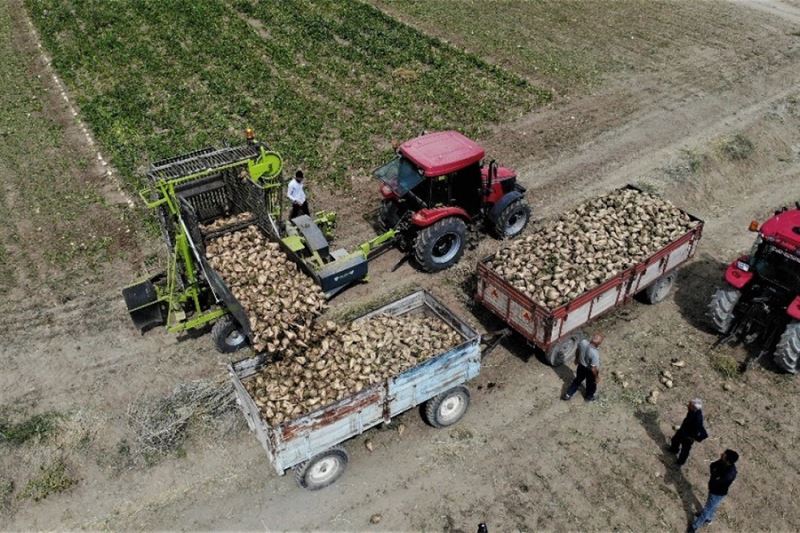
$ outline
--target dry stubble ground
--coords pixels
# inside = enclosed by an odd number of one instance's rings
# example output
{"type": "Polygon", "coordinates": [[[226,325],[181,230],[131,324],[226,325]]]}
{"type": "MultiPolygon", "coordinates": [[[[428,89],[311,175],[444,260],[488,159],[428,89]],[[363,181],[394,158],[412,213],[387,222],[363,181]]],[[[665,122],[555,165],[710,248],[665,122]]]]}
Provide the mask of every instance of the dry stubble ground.
{"type": "MultiPolygon", "coordinates": [[[[242,432],[222,441],[198,436],[189,442],[184,458],[170,458],[150,468],[119,469],[104,462],[124,432],[123,406],[140,394],[163,392],[190,378],[219,375],[206,338],[179,343],[159,331],[139,339],[128,325],[114,288],[92,280],[98,294],[56,308],[26,311],[33,320],[15,321],[33,331],[24,344],[14,337],[5,338],[1,361],[11,370],[3,387],[9,403],[23,401],[39,409],[81,407],[102,417],[85,455],[75,454],[77,485],[40,503],[18,502],[12,525],[18,529],[58,527],[277,529],[287,528],[364,529],[372,512],[384,514],[378,529],[470,530],[482,519],[499,531],[518,529],[680,529],[693,506],[704,497],[707,464],[721,447],[733,446],[743,452],[741,474],[714,527],[735,530],[773,529],[792,530],[800,527],[797,505],[797,381],[775,373],[769,365],[728,381],[734,388],[728,393],[707,352],[714,338],[704,330],[703,307],[725,261],[750,242],[744,223],[785,202],[796,188],[800,120],[793,72],[798,62],[796,46],[782,22],[730,7],[729,16],[748,17],[753,50],[766,50],[777,43],[782,52],[761,60],[744,57],[737,63],[680,61],[639,77],[622,98],[634,111],[620,120],[611,109],[584,119],[605,133],[590,141],[575,135],[563,144],[557,165],[545,154],[511,150],[541,209],[553,213],[574,205],[582,195],[635,177],[708,221],[699,257],[684,270],[673,298],[657,308],[635,304],[596,325],[607,333],[605,397],[598,405],[557,402],[558,390],[571,375],[564,368],[555,371],[528,357],[529,350],[513,340],[492,356],[483,375],[473,385],[473,409],[457,428],[439,433],[423,425],[414,412],[401,417],[408,429],[401,439],[393,431],[372,432],[377,451],[367,454],[361,437],[348,444],[354,463],[336,487],[317,494],[299,491],[289,479],[275,477],[252,436],[242,432]],[[705,398],[712,439],[698,447],[684,472],[673,470],[658,447],[682,414],[684,399],[695,394],[705,398]],[[655,407],[637,403],[657,381],[657,373],[674,355],[688,360],[689,368],[675,372],[677,386],[655,407]],[[720,147],[737,132],[753,141],[755,151],[744,161],[729,161],[720,147]],[[607,376],[612,369],[624,372],[632,385],[624,391],[607,376]],[[687,109],[676,114],[663,106],[677,97],[687,109]],[[526,171],[554,167],[553,174],[526,171]],[[662,126],[656,134],[648,127],[655,121],[662,126]],[[28,363],[45,362],[46,372],[28,363]]],[[[365,299],[377,284],[386,290],[412,279],[448,300],[465,317],[494,326],[486,313],[468,306],[469,264],[498,245],[486,240],[453,275],[421,276],[406,266],[394,274],[386,272],[397,257],[379,259],[373,284],[353,290],[341,305],[365,299]]],[[[547,119],[568,124],[575,111],[591,110],[598,102],[590,95],[545,112],[547,119]]],[[[743,45],[722,40],[701,58],[706,61],[743,45]]],[[[516,135],[536,133],[535,121],[507,126],[516,135]]],[[[742,359],[742,349],[722,348],[720,354],[742,359]]],[[[31,446],[29,456],[48,452],[31,446]]],[[[30,472],[12,470],[24,480],[30,472]]]]}

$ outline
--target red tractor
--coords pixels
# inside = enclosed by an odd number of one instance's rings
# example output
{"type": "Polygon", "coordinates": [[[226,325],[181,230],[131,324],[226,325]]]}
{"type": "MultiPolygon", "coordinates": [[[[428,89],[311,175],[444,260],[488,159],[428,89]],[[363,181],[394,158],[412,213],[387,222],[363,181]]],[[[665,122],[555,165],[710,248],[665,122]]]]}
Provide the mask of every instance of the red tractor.
{"type": "Polygon", "coordinates": [[[400,241],[401,249],[413,255],[421,269],[430,272],[443,270],[458,262],[466,246],[468,233],[481,227],[492,229],[499,238],[511,238],[521,233],[530,219],[531,210],[524,197],[525,190],[517,181],[515,172],[492,161],[487,165],[482,164],[485,152],[481,146],[456,131],[445,131],[426,134],[405,142],[400,146],[394,159],[376,170],[374,174],[381,182],[380,190],[383,200],[380,208],[379,221],[385,231],[400,241]]]}
{"type": "Polygon", "coordinates": [[[758,222],[751,223],[750,229],[759,233],[748,256],[742,256],[728,266],[724,277],[728,286],[715,292],[709,307],[711,319],[716,330],[727,339],[738,338],[749,344],[758,340],[762,347],[760,356],[773,351],[774,360],[779,367],[788,372],[795,373],[800,369],[800,201],[794,209],[785,208],[777,212],[758,229],[758,222]]]}

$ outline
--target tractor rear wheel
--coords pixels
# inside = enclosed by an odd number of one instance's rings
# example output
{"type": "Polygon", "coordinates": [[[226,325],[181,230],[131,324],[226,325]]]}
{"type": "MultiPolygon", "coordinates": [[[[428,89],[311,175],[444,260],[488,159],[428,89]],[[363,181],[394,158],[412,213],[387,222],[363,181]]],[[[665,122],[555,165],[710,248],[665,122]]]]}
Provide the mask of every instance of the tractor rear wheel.
{"type": "Polygon", "coordinates": [[[734,319],[734,310],[741,296],[741,292],[731,287],[726,287],[715,292],[709,305],[709,316],[716,331],[723,335],[729,333],[734,319]]]}
{"type": "Polygon", "coordinates": [[[225,315],[214,323],[211,333],[215,346],[220,353],[232,353],[244,347],[247,343],[247,338],[241,330],[239,326],[230,315],[225,315]]]}
{"type": "Polygon", "coordinates": [[[463,254],[466,242],[467,227],[463,220],[455,217],[447,217],[422,230],[417,234],[414,245],[415,258],[419,265],[424,271],[433,272],[443,270],[458,262],[463,254]]]}
{"type": "Polygon", "coordinates": [[[668,295],[672,288],[675,277],[675,271],[662,276],[659,278],[643,291],[643,295],[646,303],[652,304],[656,304],[664,300],[668,295]]]}
{"type": "Polygon", "coordinates": [[[495,224],[495,229],[497,234],[500,239],[513,238],[520,234],[526,227],[530,219],[531,213],[531,209],[527,202],[521,198],[507,205],[500,214],[495,224]]]}
{"type": "Polygon", "coordinates": [[[782,369],[792,374],[797,373],[800,368],[800,321],[795,321],[788,324],[778,343],[773,356],[776,364],[782,369]]]}
{"type": "Polygon", "coordinates": [[[574,361],[578,346],[581,340],[585,340],[586,336],[583,332],[578,331],[571,334],[555,344],[544,354],[547,362],[550,366],[557,367],[565,364],[569,364],[574,361]]]}

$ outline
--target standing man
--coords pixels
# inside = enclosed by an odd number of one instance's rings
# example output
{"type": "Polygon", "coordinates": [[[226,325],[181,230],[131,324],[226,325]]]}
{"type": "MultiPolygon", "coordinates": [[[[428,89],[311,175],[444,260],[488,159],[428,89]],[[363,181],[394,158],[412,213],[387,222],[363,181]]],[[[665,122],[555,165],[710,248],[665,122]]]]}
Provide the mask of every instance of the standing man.
{"type": "Polygon", "coordinates": [[[671,440],[669,451],[678,454],[677,463],[680,467],[684,464],[688,458],[692,446],[694,442],[700,442],[706,439],[708,435],[703,423],[702,402],[698,397],[689,401],[687,406],[688,410],[686,415],[682,423],[671,440]]]}
{"type": "Polygon", "coordinates": [[[309,215],[309,209],[308,204],[304,190],[304,175],[302,171],[298,169],[295,174],[294,178],[289,183],[287,189],[287,196],[292,203],[292,207],[289,219],[293,219],[304,214],[309,215]]]}
{"type": "Polygon", "coordinates": [[[688,525],[688,532],[693,533],[702,527],[710,523],[713,519],[717,509],[727,494],[730,486],[736,478],[737,472],[735,465],[739,457],[738,453],[732,450],[728,449],[721,454],[720,460],[711,463],[710,468],[709,492],[706,504],[693,522],[688,525]]]}
{"type": "Polygon", "coordinates": [[[601,334],[596,333],[588,340],[584,339],[580,341],[577,350],[577,361],[576,376],[562,397],[563,400],[570,400],[577,391],[584,380],[586,380],[586,401],[594,401],[596,398],[596,391],[600,378],[599,372],[600,364],[600,358],[598,349],[604,338],[601,334]]]}

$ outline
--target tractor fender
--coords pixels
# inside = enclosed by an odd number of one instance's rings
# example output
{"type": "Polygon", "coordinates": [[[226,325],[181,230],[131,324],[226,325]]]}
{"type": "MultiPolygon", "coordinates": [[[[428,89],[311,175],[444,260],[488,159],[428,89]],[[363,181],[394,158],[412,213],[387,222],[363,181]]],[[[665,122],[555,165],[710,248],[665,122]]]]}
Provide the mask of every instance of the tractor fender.
{"type": "Polygon", "coordinates": [[[793,300],[789,305],[787,309],[787,314],[795,320],[800,320],[800,296],[796,296],[793,300]]]}
{"type": "Polygon", "coordinates": [[[491,209],[489,213],[489,220],[496,224],[498,218],[504,209],[513,202],[524,197],[523,193],[517,190],[512,190],[504,195],[491,209]]]}
{"type": "Polygon", "coordinates": [[[467,221],[471,220],[468,214],[464,209],[457,207],[449,206],[447,207],[442,207],[429,209],[425,208],[415,212],[411,217],[411,221],[414,226],[421,227],[427,227],[444,218],[454,216],[467,221]]]}
{"type": "Polygon", "coordinates": [[[739,261],[746,262],[749,257],[743,256],[729,265],[725,273],[725,281],[733,287],[740,290],[748,284],[752,280],[754,273],[740,269],[738,266],[739,261]]]}

